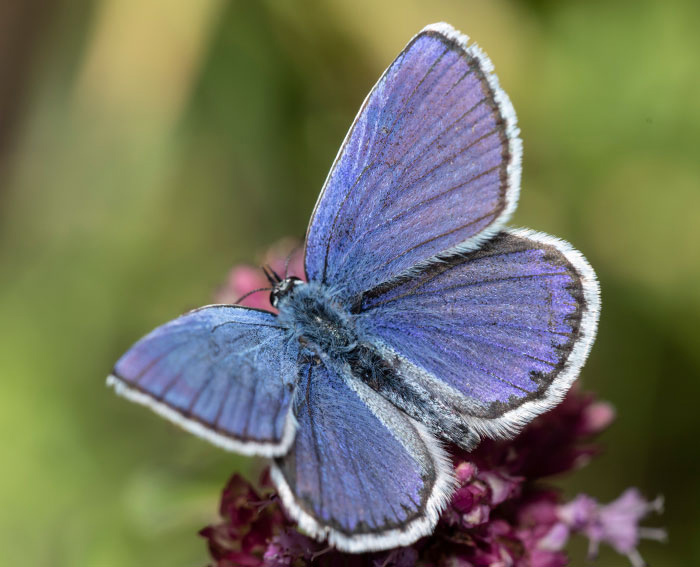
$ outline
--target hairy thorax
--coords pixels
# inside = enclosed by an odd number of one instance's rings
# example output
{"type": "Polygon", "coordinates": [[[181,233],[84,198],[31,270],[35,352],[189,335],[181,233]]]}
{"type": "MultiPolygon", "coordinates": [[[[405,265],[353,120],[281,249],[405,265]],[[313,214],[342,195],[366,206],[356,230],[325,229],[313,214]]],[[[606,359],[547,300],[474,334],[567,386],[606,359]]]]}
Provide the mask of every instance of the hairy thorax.
{"type": "Polygon", "coordinates": [[[352,315],[349,308],[331,289],[316,282],[305,283],[298,281],[291,285],[283,283],[278,284],[278,288],[284,290],[276,305],[279,310],[279,322],[289,330],[290,335],[326,364],[342,373],[349,369],[353,377],[361,380],[380,393],[396,387],[397,378],[390,365],[380,356],[375,347],[363,340],[361,331],[354,325],[356,320],[352,315]]]}
{"type": "Polygon", "coordinates": [[[278,299],[277,306],[279,313],[279,322],[288,329],[293,336],[312,350],[336,360],[343,360],[358,347],[358,338],[348,308],[326,287],[314,282],[308,283],[296,282],[296,285],[290,286],[287,292],[278,299]]]}

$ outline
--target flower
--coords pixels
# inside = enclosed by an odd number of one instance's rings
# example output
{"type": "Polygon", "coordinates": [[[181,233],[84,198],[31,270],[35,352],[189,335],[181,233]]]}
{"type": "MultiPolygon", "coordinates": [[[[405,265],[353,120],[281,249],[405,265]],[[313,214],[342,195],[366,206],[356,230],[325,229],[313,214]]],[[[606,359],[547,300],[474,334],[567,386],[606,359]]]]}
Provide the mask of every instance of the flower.
{"type": "MultiPolygon", "coordinates": [[[[346,554],[302,534],[285,515],[265,470],[256,488],[238,475],[233,476],[224,490],[220,508],[221,521],[203,529],[200,534],[207,539],[214,567],[286,567],[346,565],[352,567],[562,567],[569,563],[564,547],[576,533],[589,539],[589,555],[593,558],[602,542],[628,557],[634,567],[644,564],[637,549],[641,539],[665,540],[665,530],[640,526],[640,522],[652,511],[661,512],[662,500],[646,501],[636,489],[629,489],[613,502],[603,505],[588,495],[579,495],[569,502],[564,502],[561,492],[546,482],[553,476],[568,473],[586,465],[600,451],[591,439],[611,424],[615,414],[613,407],[574,387],[557,407],[534,420],[514,439],[506,441],[484,440],[472,453],[450,447],[458,485],[433,534],[407,547],[374,553],[346,554]]],[[[252,268],[244,266],[232,269],[228,282],[219,292],[219,301],[235,297],[267,284],[262,271],[254,275],[252,268]]],[[[275,271],[284,273],[283,253],[292,248],[288,241],[267,256],[266,261],[275,271]]],[[[288,273],[303,277],[302,254],[290,255],[288,273]]],[[[249,295],[245,304],[270,309],[269,294],[249,295]]]]}
{"type": "Polygon", "coordinates": [[[592,559],[597,555],[600,542],[606,542],[619,553],[627,555],[634,567],[641,567],[645,564],[637,550],[640,539],[649,539],[659,541],[666,541],[666,533],[664,529],[639,527],[639,522],[651,512],[661,513],[663,509],[663,497],[658,497],[650,502],[646,501],[637,489],[630,488],[614,501],[606,505],[600,505],[596,500],[585,494],[579,495],[569,503],[559,507],[557,515],[560,521],[560,526],[583,533],[589,540],[589,555],[592,559]]]}
{"type": "Polygon", "coordinates": [[[223,491],[219,512],[223,521],[215,525],[207,526],[199,533],[208,540],[210,555],[216,562],[217,567],[249,566],[254,567],[261,565],[260,559],[268,548],[270,540],[277,532],[278,526],[285,522],[284,515],[277,505],[269,482],[266,477],[261,479],[261,492],[256,491],[251,485],[236,473],[229,481],[223,491]]]}

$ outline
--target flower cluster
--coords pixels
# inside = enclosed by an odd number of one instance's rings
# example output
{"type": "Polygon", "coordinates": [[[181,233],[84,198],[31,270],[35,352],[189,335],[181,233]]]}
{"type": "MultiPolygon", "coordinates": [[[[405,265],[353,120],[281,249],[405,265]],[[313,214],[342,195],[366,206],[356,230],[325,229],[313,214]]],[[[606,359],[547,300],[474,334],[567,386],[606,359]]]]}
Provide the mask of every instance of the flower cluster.
{"type": "MultiPolygon", "coordinates": [[[[382,552],[362,554],[344,554],[302,534],[286,516],[265,471],[257,489],[238,475],[233,476],[224,491],[220,509],[221,522],[204,528],[200,533],[207,539],[214,567],[286,567],[346,565],[350,567],[561,567],[569,563],[564,549],[572,535],[578,534],[589,539],[589,554],[593,558],[602,542],[628,557],[634,567],[640,567],[643,562],[637,549],[640,539],[665,540],[665,532],[661,529],[640,527],[640,522],[649,512],[662,510],[661,498],[648,503],[636,489],[628,489],[615,501],[604,505],[583,494],[566,503],[560,492],[546,483],[546,479],[580,468],[599,452],[590,440],[614,420],[614,408],[574,388],[559,406],[536,419],[513,440],[505,441],[484,440],[474,452],[466,453],[453,446],[452,455],[458,487],[432,535],[410,546],[382,552]]],[[[231,297],[265,285],[264,276],[237,267],[231,274],[227,288],[231,297]]],[[[295,275],[302,275],[300,253],[289,262],[295,275]]],[[[273,269],[283,271],[283,263],[271,257],[268,261],[273,269]]],[[[269,308],[266,295],[260,294],[257,306],[269,308]]]]}

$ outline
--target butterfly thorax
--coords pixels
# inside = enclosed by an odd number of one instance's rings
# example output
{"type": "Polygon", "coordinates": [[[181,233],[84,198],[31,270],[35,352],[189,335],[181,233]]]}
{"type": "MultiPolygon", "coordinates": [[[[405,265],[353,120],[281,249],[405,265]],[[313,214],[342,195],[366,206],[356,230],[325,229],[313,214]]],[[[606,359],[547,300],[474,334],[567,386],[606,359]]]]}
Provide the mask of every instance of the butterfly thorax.
{"type": "MultiPolygon", "coordinates": [[[[345,369],[350,369],[352,375],[383,395],[388,389],[398,393],[404,399],[410,398],[411,394],[401,384],[390,363],[382,358],[375,348],[363,339],[362,331],[356,327],[356,323],[347,304],[330,288],[316,282],[305,283],[299,282],[281,297],[277,304],[279,311],[278,321],[288,329],[292,340],[297,340],[309,351],[322,360],[327,365],[345,374],[345,369]]],[[[412,399],[411,404],[416,405],[412,399]]]]}
{"type": "Polygon", "coordinates": [[[279,312],[279,322],[287,329],[293,337],[320,354],[328,355],[332,358],[343,358],[357,347],[358,339],[349,310],[327,286],[315,282],[305,283],[295,281],[295,285],[279,298],[277,305],[279,312]]]}

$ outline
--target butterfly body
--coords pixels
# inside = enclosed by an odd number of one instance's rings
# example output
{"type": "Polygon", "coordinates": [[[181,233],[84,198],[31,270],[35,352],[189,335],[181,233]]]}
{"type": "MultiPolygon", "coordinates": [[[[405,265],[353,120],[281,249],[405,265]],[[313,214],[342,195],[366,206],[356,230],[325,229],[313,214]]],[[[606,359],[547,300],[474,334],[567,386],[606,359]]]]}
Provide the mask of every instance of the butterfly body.
{"type": "MultiPolygon", "coordinates": [[[[331,291],[328,287],[316,282],[300,283],[289,290],[277,303],[279,323],[288,329],[290,335],[318,352],[319,355],[341,359],[358,345],[358,337],[349,308],[340,295],[331,291]]],[[[284,286],[284,280],[279,286],[284,286]]]]}
{"type": "Polygon", "coordinates": [[[455,422],[448,424],[444,416],[447,409],[437,398],[411,384],[400,372],[397,357],[382,355],[377,347],[372,344],[372,335],[363,331],[361,321],[353,311],[350,303],[344,301],[342,292],[333,290],[316,282],[303,283],[297,281],[293,287],[285,279],[276,286],[286,291],[277,302],[279,324],[287,330],[290,341],[298,341],[301,349],[299,358],[310,361],[320,361],[348,381],[360,381],[415,419],[426,425],[431,432],[466,449],[472,448],[476,441],[467,424],[455,422]]]}
{"type": "Polygon", "coordinates": [[[155,329],[131,347],[117,362],[108,382],[117,392],[227,450],[273,458],[271,474],[286,510],[304,531],[345,551],[360,552],[408,545],[432,531],[456,484],[443,441],[470,450],[484,437],[502,438],[514,435],[533,418],[557,404],[577,377],[595,338],[600,302],[596,275],[582,255],[565,242],[539,232],[505,227],[518,199],[521,145],[513,109],[484,52],[447,24],[433,24],[414,37],[369,93],[336,158],[312,215],[305,243],[305,281],[266,273],[273,286],[270,299],[278,314],[229,304],[199,308],[155,329]]]}

